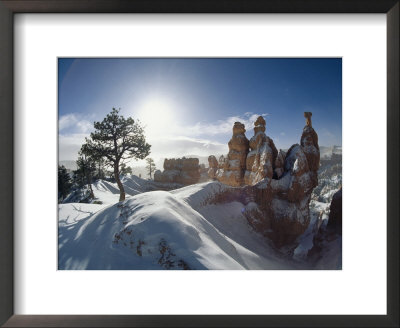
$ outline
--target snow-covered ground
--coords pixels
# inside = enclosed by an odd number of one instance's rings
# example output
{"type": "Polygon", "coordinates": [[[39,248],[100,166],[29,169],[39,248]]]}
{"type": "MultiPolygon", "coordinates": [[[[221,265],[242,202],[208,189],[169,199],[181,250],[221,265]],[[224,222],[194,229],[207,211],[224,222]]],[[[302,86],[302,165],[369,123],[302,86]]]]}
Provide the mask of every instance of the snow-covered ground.
{"type": "Polygon", "coordinates": [[[161,184],[133,176],[122,178],[127,196],[125,202],[119,202],[119,190],[116,184],[100,180],[93,184],[93,190],[96,198],[91,204],[79,203],[84,197],[82,192],[76,192],[59,205],[59,269],[149,269],[153,270],[168,269],[306,269],[312,268],[307,261],[307,254],[313,246],[313,239],[319,228],[328,221],[329,205],[328,201],[341,183],[341,166],[339,175],[336,167],[327,162],[320,172],[322,197],[314,197],[310,204],[311,222],[304,234],[298,238],[297,242],[286,249],[277,250],[268,240],[254,231],[243,215],[244,205],[238,201],[224,204],[209,204],[208,200],[227,187],[216,181],[201,183],[181,188],[179,185],[161,184]]]}
{"type": "Polygon", "coordinates": [[[59,269],[231,269],[295,269],[295,265],[290,263],[282,257],[260,236],[251,229],[242,213],[243,204],[236,202],[220,205],[203,205],[205,199],[224,186],[217,182],[209,182],[186,187],[172,192],[162,191],[147,192],[129,197],[126,201],[112,205],[104,204],[112,196],[99,194],[102,205],[93,204],[73,203],[59,205],[59,269]]]}
{"type": "Polygon", "coordinates": [[[312,195],[312,199],[321,202],[330,204],[330,203],[335,192],[341,188],[342,184],[342,155],[333,153],[328,157],[321,159],[320,163],[320,167],[318,171],[318,185],[313,191],[312,195]]]}
{"type": "MultiPolygon", "coordinates": [[[[159,183],[152,180],[143,179],[133,175],[122,177],[121,181],[124,186],[127,198],[144,192],[158,190],[170,190],[182,187],[182,185],[171,183],[159,183]]],[[[95,198],[91,203],[114,204],[119,201],[119,189],[116,183],[103,180],[98,180],[92,184],[92,187],[95,198]]],[[[87,197],[88,189],[86,186],[83,190],[81,189],[73,191],[62,203],[79,203],[87,197]]]]}

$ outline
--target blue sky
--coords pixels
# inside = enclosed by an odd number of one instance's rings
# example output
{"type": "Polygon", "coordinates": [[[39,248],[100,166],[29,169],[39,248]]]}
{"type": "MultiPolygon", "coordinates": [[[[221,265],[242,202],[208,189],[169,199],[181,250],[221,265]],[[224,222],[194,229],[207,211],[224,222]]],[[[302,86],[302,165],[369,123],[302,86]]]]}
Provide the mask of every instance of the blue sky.
{"type": "Polygon", "coordinates": [[[93,121],[100,121],[113,107],[121,108],[121,114],[138,119],[146,126],[146,134],[152,147],[151,157],[157,158],[190,155],[207,156],[211,154],[222,154],[228,151],[227,144],[232,134],[232,126],[235,121],[246,123],[248,139],[253,135],[252,125],[257,115],[264,115],[267,122],[266,134],[273,139],[278,148],[287,148],[298,142],[305,122],[302,112],[310,110],[313,114],[313,126],[319,136],[320,145],[329,146],[342,144],[342,59],[327,58],[323,59],[272,59],[172,59],[59,59],[59,156],[59,160],[75,160],[81,144],[93,128],[93,121]]]}

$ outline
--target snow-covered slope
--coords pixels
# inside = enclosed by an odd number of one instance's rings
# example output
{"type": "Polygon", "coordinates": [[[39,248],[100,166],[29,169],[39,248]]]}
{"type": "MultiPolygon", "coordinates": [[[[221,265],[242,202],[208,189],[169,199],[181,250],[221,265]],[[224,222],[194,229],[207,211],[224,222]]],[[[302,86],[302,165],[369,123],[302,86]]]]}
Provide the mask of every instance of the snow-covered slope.
{"type": "MultiPolygon", "coordinates": [[[[230,188],[216,181],[201,183],[181,188],[177,185],[157,183],[134,176],[122,178],[128,198],[119,204],[119,192],[117,184],[101,180],[93,183],[96,204],[77,203],[84,198],[84,191],[71,195],[63,204],[59,204],[59,269],[235,269],[310,269],[318,267],[309,262],[307,255],[313,246],[313,239],[320,227],[326,225],[332,195],[341,186],[341,155],[333,156],[328,159],[322,160],[319,172],[319,184],[313,193],[313,199],[310,204],[311,222],[305,233],[293,244],[278,250],[263,237],[253,230],[243,215],[245,205],[237,201],[226,203],[218,203],[210,202],[216,195],[230,188]]],[[[327,258],[318,264],[319,269],[336,269],[327,258]]]]}
{"type": "MultiPolygon", "coordinates": [[[[182,185],[170,183],[161,183],[150,180],[140,178],[134,175],[124,176],[121,180],[124,186],[127,197],[136,195],[144,192],[158,190],[172,190],[181,187],[182,185]]],[[[119,201],[119,190],[117,184],[104,180],[97,180],[92,185],[92,187],[95,198],[92,202],[107,204],[114,204],[119,201]]],[[[87,198],[88,192],[88,187],[86,186],[82,189],[74,190],[62,203],[78,203],[87,198]]]]}
{"type": "Polygon", "coordinates": [[[142,193],[132,197],[123,202],[112,205],[78,204],[59,204],[59,269],[230,269],[296,269],[296,263],[290,263],[281,257],[261,236],[253,232],[242,214],[243,204],[236,202],[218,205],[205,205],[206,200],[225,187],[216,181],[186,187],[172,192],[158,191],[142,193]]]}
{"type": "Polygon", "coordinates": [[[320,163],[320,167],[318,171],[318,186],[313,190],[312,199],[316,200],[316,201],[325,203],[330,204],[334,193],[339,190],[342,185],[342,156],[337,154],[333,154],[330,158],[326,159],[321,159],[320,163]]]}

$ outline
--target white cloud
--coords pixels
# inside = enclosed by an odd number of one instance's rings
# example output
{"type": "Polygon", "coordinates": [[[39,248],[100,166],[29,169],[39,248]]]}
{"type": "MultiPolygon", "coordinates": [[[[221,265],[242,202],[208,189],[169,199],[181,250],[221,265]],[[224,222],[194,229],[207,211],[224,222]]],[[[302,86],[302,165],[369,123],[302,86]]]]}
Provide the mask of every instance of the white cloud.
{"type": "Polygon", "coordinates": [[[80,131],[82,133],[86,133],[94,129],[93,127],[93,123],[86,120],[82,120],[77,123],[77,127],[80,131]]]}
{"type": "Polygon", "coordinates": [[[64,115],[59,118],[59,130],[60,132],[67,129],[70,129],[70,133],[86,133],[93,129],[93,122],[91,122],[87,120],[79,114],[73,113],[65,115],[64,115]]]}
{"type": "Polygon", "coordinates": [[[184,128],[186,134],[193,136],[198,136],[203,135],[214,136],[220,134],[227,134],[232,133],[232,128],[235,122],[240,122],[244,124],[247,131],[254,129],[254,123],[259,116],[265,117],[269,115],[267,113],[261,114],[256,114],[251,112],[247,112],[241,116],[233,116],[229,117],[225,120],[219,120],[215,123],[209,123],[199,122],[192,126],[184,128]]]}
{"type": "Polygon", "coordinates": [[[280,132],[281,137],[282,136],[285,136],[286,135],[285,132],[280,132]]]}
{"type": "Polygon", "coordinates": [[[75,114],[66,114],[68,115],[61,116],[59,119],[59,131],[61,131],[70,127],[77,123],[78,120],[75,114]]]}

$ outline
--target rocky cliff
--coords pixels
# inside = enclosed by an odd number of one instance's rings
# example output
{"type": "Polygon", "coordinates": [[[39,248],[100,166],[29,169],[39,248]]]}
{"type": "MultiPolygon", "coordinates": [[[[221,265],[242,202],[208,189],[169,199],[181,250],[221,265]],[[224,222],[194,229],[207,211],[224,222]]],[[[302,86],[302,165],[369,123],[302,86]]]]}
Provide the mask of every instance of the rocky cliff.
{"type": "Polygon", "coordinates": [[[165,159],[163,167],[164,167],[164,171],[157,170],[154,175],[154,181],[158,182],[167,183],[176,183],[184,185],[188,185],[197,183],[200,178],[200,173],[199,158],[184,158],[172,159],[165,159]]]}

